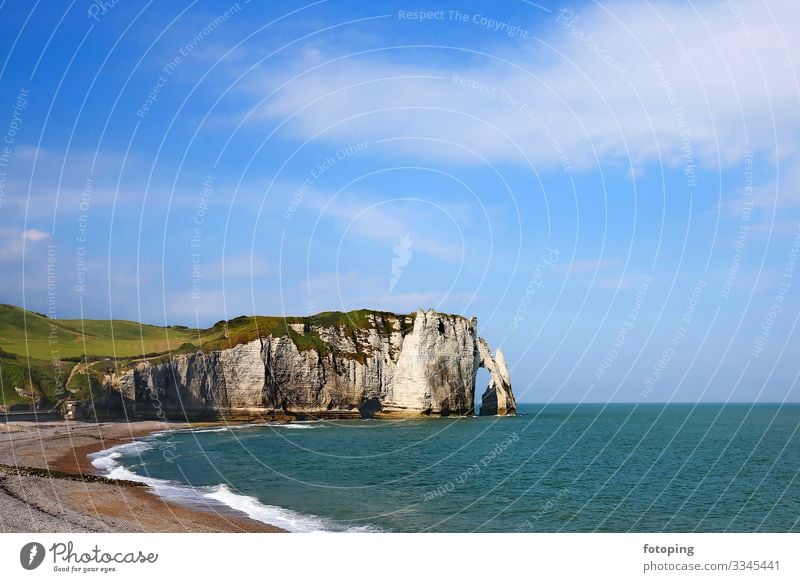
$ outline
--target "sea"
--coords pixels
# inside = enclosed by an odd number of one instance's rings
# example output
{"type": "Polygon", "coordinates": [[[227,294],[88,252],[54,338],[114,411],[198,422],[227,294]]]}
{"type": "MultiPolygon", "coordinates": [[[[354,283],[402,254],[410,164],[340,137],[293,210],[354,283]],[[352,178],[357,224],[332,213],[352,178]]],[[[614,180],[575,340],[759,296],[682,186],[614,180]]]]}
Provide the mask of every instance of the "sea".
{"type": "Polygon", "coordinates": [[[155,493],[173,501],[214,511],[242,512],[252,518],[295,532],[338,531],[388,532],[800,532],[800,404],[520,404],[517,416],[342,420],[216,427],[165,431],[94,454],[93,466],[113,477],[144,481],[155,493]]]}

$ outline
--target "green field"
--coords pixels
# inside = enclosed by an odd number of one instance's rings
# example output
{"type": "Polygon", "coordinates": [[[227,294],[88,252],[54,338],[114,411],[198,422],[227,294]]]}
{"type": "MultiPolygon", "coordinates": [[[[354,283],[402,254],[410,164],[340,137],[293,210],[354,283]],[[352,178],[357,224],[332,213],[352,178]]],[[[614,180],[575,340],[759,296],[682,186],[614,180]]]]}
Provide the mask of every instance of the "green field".
{"type": "Polygon", "coordinates": [[[197,330],[158,327],[120,320],[53,320],[42,315],[9,305],[0,305],[0,348],[10,353],[42,360],[79,357],[84,354],[116,358],[125,358],[150,353],[165,353],[199,336],[197,330]]]}

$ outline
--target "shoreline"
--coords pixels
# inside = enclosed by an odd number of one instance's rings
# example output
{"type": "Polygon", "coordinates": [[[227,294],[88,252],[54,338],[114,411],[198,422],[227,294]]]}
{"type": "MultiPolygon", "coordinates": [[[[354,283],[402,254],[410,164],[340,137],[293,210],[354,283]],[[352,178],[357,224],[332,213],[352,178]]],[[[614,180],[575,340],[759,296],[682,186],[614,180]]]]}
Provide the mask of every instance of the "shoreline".
{"type": "Polygon", "coordinates": [[[183,504],[160,497],[146,485],[136,486],[119,482],[95,482],[81,480],[81,476],[101,475],[88,456],[122,444],[133,442],[154,433],[192,427],[186,423],[150,421],[90,423],[75,421],[43,422],[0,423],[0,464],[16,467],[60,471],[78,477],[73,479],[26,474],[22,471],[0,471],[0,531],[7,532],[179,532],[249,532],[279,533],[285,530],[256,520],[237,510],[211,502],[204,506],[183,504]]]}

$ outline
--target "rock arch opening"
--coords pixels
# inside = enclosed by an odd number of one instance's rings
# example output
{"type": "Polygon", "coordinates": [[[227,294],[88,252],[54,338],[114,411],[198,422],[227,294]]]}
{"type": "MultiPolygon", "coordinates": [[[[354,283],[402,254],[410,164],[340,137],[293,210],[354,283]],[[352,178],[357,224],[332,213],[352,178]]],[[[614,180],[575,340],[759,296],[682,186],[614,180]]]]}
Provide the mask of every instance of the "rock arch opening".
{"type": "Polygon", "coordinates": [[[480,413],[480,409],[482,402],[482,394],[491,381],[491,374],[486,367],[479,367],[476,374],[475,389],[474,414],[478,415],[480,413]]]}

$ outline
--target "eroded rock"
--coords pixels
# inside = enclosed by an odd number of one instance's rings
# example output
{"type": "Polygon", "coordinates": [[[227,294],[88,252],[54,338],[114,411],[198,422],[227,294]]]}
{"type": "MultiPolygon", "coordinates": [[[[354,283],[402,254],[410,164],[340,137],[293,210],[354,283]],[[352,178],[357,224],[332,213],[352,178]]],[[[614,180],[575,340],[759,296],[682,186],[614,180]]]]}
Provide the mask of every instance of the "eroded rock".
{"type": "Polygon", "coordinates": [[[516,406],[506,363],[500,351],[493,357],[486,342],[477,336],[477,319],[420,310],[415,314],[405,316],[377,313],[368,315],[368,325],[354,329],[346,326],[316,326],[311,323],[291,327],[294,333],[312,334],[323,342],[320,349],[301,347],[288,335],[263,337],[227,349],[176,355],[161,362],[142,361],[119,373],[114,386],[131,413],[184,418],[226,416],[241,417],[277,414],[317,416],[470,415],[474,409],[475,379],[479,367],[485,367],[491,372],[491,381],[483,400],[480,414],[513,414],[516,406]]]}

